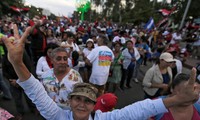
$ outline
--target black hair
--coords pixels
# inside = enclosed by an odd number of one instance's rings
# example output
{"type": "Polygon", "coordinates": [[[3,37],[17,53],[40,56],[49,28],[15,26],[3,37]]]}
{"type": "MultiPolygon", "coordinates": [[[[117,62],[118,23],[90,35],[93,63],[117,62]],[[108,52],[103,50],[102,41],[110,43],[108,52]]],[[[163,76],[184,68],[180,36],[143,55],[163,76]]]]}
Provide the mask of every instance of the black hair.
{"type": "Polygon", "coordinates": [[[119,33],[122,37],[125,33],[125,31],[120,31],[119,33]]]}
{"type": "Polygon", "coordinates": [[[174,57],[177,55],[177,51],[173,51],[168,53],[172,54],[173,58],[174,57]]]}
{"type": "Polygon", "coordinates": [[[73,67],[77,65],[78,65],[79,59],[79,53],[77,51],[73,51],[72,54],[72,59],[74,60],[74,64],[73,67]]]}
{"type": "Polygon", "coordinates": [[[88,42],[86,42],[86,46],[87,48],[87,44],[90,42],[92,43],[92,47],[90,48],[94,48],[95,47],[93,42],[90,41],[88,42]]]}
{"type": "Polygon", "coordinates": [[[108,41],[109,41],[105,35],[99,35],[99,37],[102,41],[103,46],[104,45],[108,45],[108,41]]]}
{"type": "Polygon", "coordinates": [[[75,37],[75,35],[71,32],[67,32],[67,36],[70,37],[76,38],[75,37]]]}
{"type": "Polygon", "coordinates": [[[45,47],[44,54],[42,55],[47,56],[47,51],[50,49],[54,49],[60,46],[54,43],[49,43],[48,45],[47,43],[46,49],[45,47]]]}
{"type": "Polygon", "coordinates": [[[115,47],[118,43],[121,47],[122,46],[121,42],[117,41],[115,43],[114,41],[113,47],[115,47]]]}
{"type": "Polygon", "coordinates": [[[71,32],[68,31],[64,32],[62,34],[62,40],[65,34],[66,35],[68,36],[66,37],[74,37],[75,39],[75,35],[71,32]]]}
{"type": "Polygon", "coordinates": [[[126,44],[129,42],[133,44],[133,41],[129,40],[128,41],[127,39],[126,44]]]}
{"type": "Polygon", "coordinates": [[[177,85],[178,85],[183,82],[189,81],[187,80],[191,77],[190,76],[189,74],[181,73],[177,75],[176,75],[173,81],[172,82],[171,86],[173,90],[177,85]]]}

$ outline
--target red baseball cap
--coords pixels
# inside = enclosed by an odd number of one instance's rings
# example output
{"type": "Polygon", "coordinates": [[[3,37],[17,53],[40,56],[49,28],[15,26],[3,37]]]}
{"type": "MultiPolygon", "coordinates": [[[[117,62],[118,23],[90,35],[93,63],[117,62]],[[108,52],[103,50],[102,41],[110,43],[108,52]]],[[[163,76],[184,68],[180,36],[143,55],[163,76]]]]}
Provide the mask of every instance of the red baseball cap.
{"type": "Polygon", "coordinates": [[[95,112],[97,110],[101,110],[102,112],[106,112],[110,111],[116,106],[117,102],[117,98],[114,94],[110,93],[105,93],[107,94],[104,94],[101,96],[97,98],[96,104],[94,108],[95,112]]]}

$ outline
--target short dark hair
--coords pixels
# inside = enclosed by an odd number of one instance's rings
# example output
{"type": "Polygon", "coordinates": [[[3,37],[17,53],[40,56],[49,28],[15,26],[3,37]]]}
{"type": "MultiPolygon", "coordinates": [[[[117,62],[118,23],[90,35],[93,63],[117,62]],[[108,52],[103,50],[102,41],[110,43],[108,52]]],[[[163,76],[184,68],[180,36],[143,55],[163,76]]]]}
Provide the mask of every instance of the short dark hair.
{"type": "Polygon", "coordinates": [[[128,40],[127,39],[126,44],[130,42],[130,43],[134,44],[132,40],[128,40]]]}
{"type": "Polygon", "coordinates": [[[66,33],[67,37],[71,37],[75,38],[75,36],[72,32],[68,31],[66,31],[62,33],[62,39],[66,33]]]}
{"type": "MultiPolygon", "coordinates": [[[[90,48],[95,48],[94,44],[95,43],[91,42],[92,43],[92,47],[90,48]]],[[[87,47],[87,44],[90,42],[86,42],[86,46],[84,47],[87,47]]]]}
{"type": "Polygon", "coordinates": [[[113,47],[115,47],[118,43],[121,47],[122,46],[121,42],[117,41],[115,43],[114,41],[113,47]]]}
{"type": "Polygon", "coordinates": [[[176,75],[173,81],[172,82],[171,86],[173,90],[177,85],[178,85],[183,82],[189,81],[187,80],[191,77],[190,76],[189,74],[181,73],[177,75],[176,75]]]}
{"type": "Polygon", "coordinates": [[[109,41],[105,35],[99,35],[99,37],[102,41],[103,46],[104,45],[108,45],[108,41],[109,41]]]}
{"type": "Polygon", "coordinates": [[[75,35],[71,32],[67,32],[67,36],[70,37],[76,38],[75,37],[75,35]]]}
{"type": "Polygon", "coordinates": [[[45,47],[44,54],[42,55],[47,56],[47,51],[50,49],[54,49],[60,46],[54,43],[49,43],[48,45],[47,43],[46,49],[45,47]]]}

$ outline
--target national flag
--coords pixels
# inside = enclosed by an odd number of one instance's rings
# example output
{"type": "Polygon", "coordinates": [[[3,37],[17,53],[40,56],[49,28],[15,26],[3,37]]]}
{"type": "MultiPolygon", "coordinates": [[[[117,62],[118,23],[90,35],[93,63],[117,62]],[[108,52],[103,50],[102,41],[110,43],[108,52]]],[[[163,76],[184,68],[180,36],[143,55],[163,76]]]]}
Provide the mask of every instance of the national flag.
{"type": "Polygon", "coordinates": [[[21,9],[14,6],[10,6],[11,9],[17,12],[21,12],[21,9]]]}
{"type": "Polygon", "coordinates": [[[27,12],[30,11],[30,8],[21,8],[22,13],[23,12],[27,12]]]}
{"type": "Polygon", "coordinates": [[[171,9],[172,10],[162,9],[158,10],[158,12],[159,12],[164,16],[168,16],[172,14],[174,14],[172,13],[176,10],[176,6],[171,9]]]}
{"type": "Polygon", "coordinates": [[[161,10],[157,10],[164,16],[169,16],[171,13],[172,12],[166,9],[159,9],[161,10]]]}
{"type": "Polygon", "coordinates": [[[20,13],[21,12],[27,12],[31,9],[29,8],[19,8],[14,6],[10,6],[11,9],[15,11],[20,13]]]}
{"type": "Polygon", "coordinates": [[[146,24],[144,28],[145,29],[150,31],[155,25],[154,26],[154,22],[153,18],[150,18],[150,19],[146,24]]]}

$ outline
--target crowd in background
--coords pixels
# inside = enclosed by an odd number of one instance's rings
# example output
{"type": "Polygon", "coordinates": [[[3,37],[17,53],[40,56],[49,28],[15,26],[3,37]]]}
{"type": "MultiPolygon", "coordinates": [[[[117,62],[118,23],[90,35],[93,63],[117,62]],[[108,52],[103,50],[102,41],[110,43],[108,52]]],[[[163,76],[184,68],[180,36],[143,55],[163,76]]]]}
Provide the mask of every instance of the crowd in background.
{"type": "MultiPolygon", "coordinates": [[[[193,57],[196,59],[200,59],[200,33],[199,29],[193,29],[186,27],[181,30],[171,29],[172,28],[146,30],[141,27],[126,25],[122,26],[109,22],[98,22],[93,23],[87,22],[74,22],[50,20],[40,18],[36,16],[32,19],[25,17],[15,17],[11,18],[7,17],[2,17],[0,20],[0,33],[8,37],[13,36],[13,21],[18,25],[19,33],[21,36],[28,26],[32,26],[31,33],[26,42],[23,60],[29,70],[44,86],[49,96],[63,109],[70,109],[67,95],[73,90],[73,85],[82,82],[90,83],[98,89],[98,97],[109,91],[110,92],[115,93],[117,88],[118,90],[123,91],[132,87],[130,83],[132,77],[136,83],[141,82],[144,87],[145,98],[155,98],[164,95],[168,95],[170,92],[170,86],[176,75],[182,72],[182,62],[185,62],[187,57],[193,57]],[[151,61],[153,65],[146,73],[143,80],[139,80],[138,77],[140,67],[145,66],[151,61]],[[113,86],[111,92],[108,87],[112,84],[113,86]],[[68,72],[63,72],[63,68],[64,69],[68,72]],[[64,67],[66,64],[67,68],[64,67]]],[[[18,78],[12,66],[8,61],[6,48],[1,41],[0,51],[2,66],[2,76],[0,84],[4,99],[9,100],[14,99],[18,114],[16,118],[21,119],[24,113],[24,108],[22,100],[23,89],[15,82],[18,78]],[[6,80],[11,84],[9,88],[3,81],[6,80]]],[[[26,96],[26,100],[32,112],[37,112],[37,110],[30,100],[26,96]]]]}

